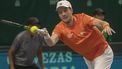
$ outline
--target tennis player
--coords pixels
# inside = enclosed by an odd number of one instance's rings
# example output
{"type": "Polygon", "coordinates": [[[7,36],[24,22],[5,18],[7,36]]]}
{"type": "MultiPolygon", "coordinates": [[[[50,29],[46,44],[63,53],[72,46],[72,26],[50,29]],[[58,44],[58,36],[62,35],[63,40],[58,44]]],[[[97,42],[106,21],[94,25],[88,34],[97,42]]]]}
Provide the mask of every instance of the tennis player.
{"type": "Polygon", "coordinates": [[[98,26],[102,26],[104,30],[104,31],[108,33],[108,35],[111,35],[116,32],[111,28],[108,22],[97,19],[84,13],[74,14],[73,15],[73,10],[72,6],[70,2],[66,0],[62,0],[58,2],[57,3],[56,10],[61,20],[55,27],[53,31],[51,37],[49,34],[47,30],[45,28],[45,32],[42,32],[40,33],[44,35],[44,38],[46,42],[49,46],[53,46],[60,40],[75,52],[82,56],[83,56],[88,67],[88,69],[110,69],[113,61],[113,52],[111,48],[105,39],[102,33],[95,27],[98,26]]]}

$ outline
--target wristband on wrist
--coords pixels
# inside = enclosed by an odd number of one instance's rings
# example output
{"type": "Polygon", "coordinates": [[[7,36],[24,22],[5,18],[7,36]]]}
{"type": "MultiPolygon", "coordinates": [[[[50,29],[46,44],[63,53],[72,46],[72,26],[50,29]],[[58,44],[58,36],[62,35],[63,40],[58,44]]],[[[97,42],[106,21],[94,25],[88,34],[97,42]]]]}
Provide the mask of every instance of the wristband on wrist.
{"type": "Polygon", "coordinates": [[[44,36],[44,39],[49,39],[50,37],[49,33],[46,33],[48,34],[44,36]]]}

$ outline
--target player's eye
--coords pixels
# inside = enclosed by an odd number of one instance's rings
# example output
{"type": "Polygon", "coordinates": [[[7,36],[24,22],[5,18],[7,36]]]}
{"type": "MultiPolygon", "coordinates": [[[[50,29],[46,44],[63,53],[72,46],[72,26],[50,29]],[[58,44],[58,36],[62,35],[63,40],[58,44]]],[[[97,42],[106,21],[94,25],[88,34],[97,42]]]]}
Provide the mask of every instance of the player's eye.
{"type": "Polygon", "coordinates": [[[58,10],[58,14],[66,13],[68,10],[68,9],[69,8],[63,7],[58,10]]]}

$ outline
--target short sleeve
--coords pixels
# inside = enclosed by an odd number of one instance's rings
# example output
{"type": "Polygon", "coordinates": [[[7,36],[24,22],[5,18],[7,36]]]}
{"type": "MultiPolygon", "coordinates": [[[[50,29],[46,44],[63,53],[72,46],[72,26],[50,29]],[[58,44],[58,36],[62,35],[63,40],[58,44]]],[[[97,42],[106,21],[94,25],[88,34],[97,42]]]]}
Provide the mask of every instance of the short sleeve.
{"type": "Polygon", "coordinates": [[[60,26],[58,25],[56,25],[52,33],[53,34],[54,34],[58,35],[59,39],[61,37],[61,33],[60,26]]]}

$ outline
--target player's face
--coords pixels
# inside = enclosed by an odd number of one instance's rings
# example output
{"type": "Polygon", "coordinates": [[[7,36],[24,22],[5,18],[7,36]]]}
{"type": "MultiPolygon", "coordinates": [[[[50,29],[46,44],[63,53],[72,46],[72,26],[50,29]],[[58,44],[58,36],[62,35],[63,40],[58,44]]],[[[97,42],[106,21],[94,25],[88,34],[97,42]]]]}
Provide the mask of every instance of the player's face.
{"type": "Polygon", "coordinates": [[[61,20],[65,22],[65,23],[69,23],[71,21],[72,17],[72,13],[73,13],[72,9],[65,7],[59,7],[57,10],[59,16],[61,20]]]}

